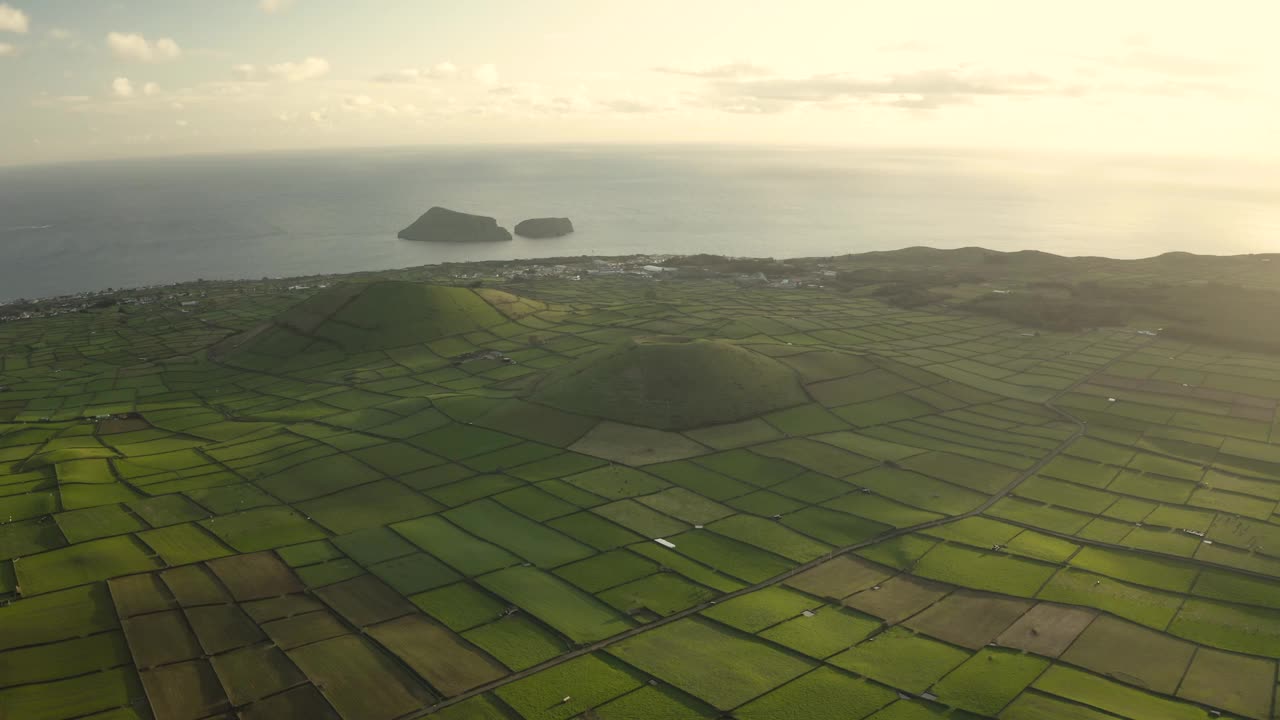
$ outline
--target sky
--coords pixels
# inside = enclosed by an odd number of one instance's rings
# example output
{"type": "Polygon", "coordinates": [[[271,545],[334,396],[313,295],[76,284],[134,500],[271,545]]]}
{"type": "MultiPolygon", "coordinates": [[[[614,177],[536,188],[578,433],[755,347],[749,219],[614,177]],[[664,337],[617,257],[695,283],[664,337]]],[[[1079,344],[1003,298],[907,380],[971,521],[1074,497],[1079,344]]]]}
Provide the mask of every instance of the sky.
{"type": "Polygon", "coordinates": [[[1053,3],[1024,0],[643,0],[0,0],[0,166],[126,157],[437,144],[610,143],[708,143],[1065,151],[1275,159],[1280,156],[1280,4],[1272,0],[1077,0],[1053,3]]]}

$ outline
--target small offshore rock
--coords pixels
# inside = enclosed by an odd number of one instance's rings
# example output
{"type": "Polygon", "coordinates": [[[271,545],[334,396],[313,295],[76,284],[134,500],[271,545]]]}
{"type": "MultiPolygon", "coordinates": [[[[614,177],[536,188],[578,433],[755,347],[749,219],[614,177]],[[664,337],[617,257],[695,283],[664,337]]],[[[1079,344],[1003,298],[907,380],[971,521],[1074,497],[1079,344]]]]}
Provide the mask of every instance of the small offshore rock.
{"type": "Polygon", "coordinates": [[[431,208],[416,221],[397,235],[402,239],[418,241],[464,243],[478,242],[509,241],[513,238],[508,230],[498,225],[495,218],[459,212],[436,206],[431,208]]]}
{"type": "Polygon", "coordinates": [[[539,239],[546,238],[560,237],[574,232],[574,228],[569,218],[549,218],[536,218],[523,220],[515,226],[515,234],[522,237],[539,239]]]}

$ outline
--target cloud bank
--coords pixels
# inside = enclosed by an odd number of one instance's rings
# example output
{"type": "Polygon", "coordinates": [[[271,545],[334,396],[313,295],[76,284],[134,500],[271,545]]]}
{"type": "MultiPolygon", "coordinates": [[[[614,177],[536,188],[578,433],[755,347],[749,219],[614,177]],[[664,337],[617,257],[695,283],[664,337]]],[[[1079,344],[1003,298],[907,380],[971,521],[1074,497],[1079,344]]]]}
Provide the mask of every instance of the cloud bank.
{"type": "Polygon", "coordinates": [[[21,10],[4,3],[0,3],[0,32],[10,32],[22,34],[27,33],[29,29],[29,17],[21,10]]]}
{"type": "Polygon", "coordinates": [[[318,57],[309,57],[297,62],[284,62],[268,66],[266,71],[275,77],[290,82],[303,82],[320,78],[328,74],[331,68],[330,64],[326,59],[318,57]]]}
{"type": "Polygon", "coordinates": [[[159,38],[153,43],[149,41],[141,34],[112,32],[107,35],[107,46],[117,57],[128,60],[143,62],[161,62],[178,58],[181,54],[181,47],[171,38],[159,38]]]}

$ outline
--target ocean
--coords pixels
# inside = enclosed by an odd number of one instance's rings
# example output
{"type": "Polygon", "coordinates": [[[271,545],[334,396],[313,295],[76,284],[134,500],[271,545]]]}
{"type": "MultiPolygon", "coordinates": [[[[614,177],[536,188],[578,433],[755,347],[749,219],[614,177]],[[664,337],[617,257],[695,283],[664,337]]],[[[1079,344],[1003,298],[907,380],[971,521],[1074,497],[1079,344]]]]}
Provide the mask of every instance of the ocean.
{"type": "Polygon", "coordinates": [[[1280,175],[1275,166],[1175,159],[820,148],[528,146],[389,149],[162,159],[0,168],[0,300],[204,279],[255,278],[382,269],[455,261],[582,255],[708,253],[775,258],[836,255],[923,245],[942,248],[980,246],[1000,250],[1034,249],[1060,254],[1137,258],[1173,251],[1226,254],[1280,251],[1280,175]],[[396,233],[434,205],[497,217],[506,228],[527,217],[569,216],[578,232],[563,238],[474,245],[422,243],[398,240],[396,233]]]}

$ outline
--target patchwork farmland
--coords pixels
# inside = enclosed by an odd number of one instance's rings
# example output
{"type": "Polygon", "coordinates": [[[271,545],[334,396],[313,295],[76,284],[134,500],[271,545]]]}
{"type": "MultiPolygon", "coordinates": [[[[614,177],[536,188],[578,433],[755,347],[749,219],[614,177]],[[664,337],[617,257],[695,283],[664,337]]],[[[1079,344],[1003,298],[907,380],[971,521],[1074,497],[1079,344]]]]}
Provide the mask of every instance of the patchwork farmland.
{"type": "MultiPolygon", "coordinates": [[[[872,293],[746,285],[724,276],[661,280],[609,274],[513,280],[496,264],[477,264],[288,282],[213,282],[116,294],[116,302],[0,323],[0,718],[129,720],[286,719],[672,720],[690,718],[1106,720],[1276,718],[1280,619],[1280,443],[1280,356],[1172,339],[1138,325],[1048,332],[944,305],[898,308],[872,293]]],[[[1149,282],[1151,269],[1118,261],[1106,270],[1114,281],[1149,282]]]]}

